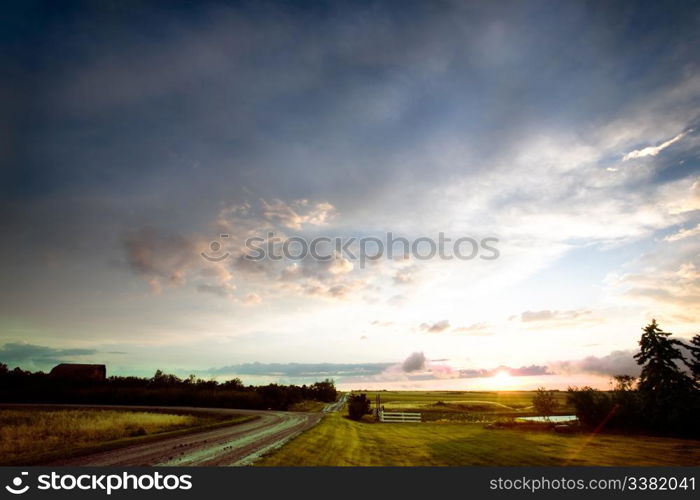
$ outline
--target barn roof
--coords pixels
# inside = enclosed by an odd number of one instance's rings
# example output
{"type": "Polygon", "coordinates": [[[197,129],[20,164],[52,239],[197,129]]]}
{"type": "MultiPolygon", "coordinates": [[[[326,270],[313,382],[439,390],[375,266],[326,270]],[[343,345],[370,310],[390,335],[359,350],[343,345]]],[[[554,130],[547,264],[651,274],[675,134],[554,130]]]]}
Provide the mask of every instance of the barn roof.
{"type": "Polygon", "coordinates": [[[50,373],[50,375],[66,377],[86,377],[93,378],[98,377],[103,379],[106,375],[106,365],[102,364],[88,364],[66,363],[61,363],[53,368],[50,373]]]}

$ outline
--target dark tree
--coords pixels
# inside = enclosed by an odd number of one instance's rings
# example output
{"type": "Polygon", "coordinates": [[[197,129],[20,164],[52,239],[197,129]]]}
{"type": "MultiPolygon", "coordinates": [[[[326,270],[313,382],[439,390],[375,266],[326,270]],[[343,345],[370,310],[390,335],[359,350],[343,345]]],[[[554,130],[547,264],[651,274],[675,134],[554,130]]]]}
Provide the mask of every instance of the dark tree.
{"type": "Polygon", "coordinates": [[[642,419],[642,412],[639,395],[636,389],[636,378],[628,375],[618,375],[613,378],[611,397],[612,406],[615,410],[610,423],[612,427],[618,427],[628,429],[634,429],[643,426],[642,419]]]}
{"type": "Polygon", "coordinates": [[[221,384],[223,388],[241,391],[244,390],[244,385],[240,378],[234,378],[224,382],[221,384]]]}
{"type": "Polygon", "coordinates": [[[663,331],[653,319],[650,324],[643,329],[643,333],[639,342],[640,351],[634,356],[642,368],[638,387],[645,415],[652,427],[661,429],[684,424],[688,416],[687,405],[693,397],[692,390],[692,380],[679,368],[685,361],[679,348],[682,344],[678,341],[669,338],[671,333],[663,331]]]}
{"type": "Polygon", "coordinates": [[[567,402],[574,407],[578,419],[585,427],[596,428],[633,430],[643,427],[642,416],[639,399],[638,392],[635,388],[635,378],[627,375],[616,375],[611,382],[611,391],[600,391],[589,387],[577,388],[569,388],[567,402]]]}
{"type": "Polygon", "coordinates": [[[671,334],[662,330],[654,320],[642,330],[644,331],[639,342],[640,350],[634,357],[642,368],[639,382],[635,384],[635,378],[624,375],[615,377],[611,391],[605,392],[586,387],[581,389],[569,388],[568,401],[575,408],[577,416],[583,425],[590,427],[618,428],[627,431],[640,431],[687,437],[700,437],[700,419],[700,386],[698,382],[698,369],[700,362],[700,335],[696,335],[687,345],[680,341],[669,338],[671,334]],[[692,379],[684,370],[686,366],[691,371],[692,379]],[[689,351],[689,360],[684,357],[684,351],[689,351]]]}
{"type": "Polygon", "coordinates": [[[685,363],[691,371],[692,376],[696,385],[696,388],[700,388],[700,334],[696,334],[690,341],[690,345],[685,346],[690,352],[690,359],[685,363]]]}
{"type": "Polygon", "coordinates": [[[328,402],[334,402],[337,398],[337,391],[334,384],[334,381],[330,379],[326,379],[325,381],[319,382],[314,383],[310,388],[311,393],[314,395],[314,399],[319,401],[328,402]]]}
{"type": "Polygon", "coordinates": [[[150,380],[151,385],[158,387],[172,387],[177,386],[182,383],[181,379],[175,375],[171,374],[165,374],[162,370],[158,369],[150,380]]]}
{"type": "Polygon", "coordinates": [[[175,375],[158,370],[151,378],[113,376],[104,381],[89,379],[68,381],[39,372],[22,371],[19,367],[9,372],[4,364],[0,362],[0,402],[106,404],[184,406],[286,410],[305,399],[325,401],[316,398],[328,398],[335,389],[330,381],[319,382],[321,390],[312,390],[307,386],[269,384],[265,386],[244,386],[239,378],[220,383],[215,380],[205,380],[192,376],[182,379],[175,375]]]}
{"type": "Polygon", "coordinates": [[[688,378],[679,368],[679,364],[685,361],[678,347],[680,342],[667,338],[672,334],[662,330],[654,319],[652,322],[643,329],[643,333],[639,342],[640,351],[634,356],[638,364],[643,366],[641,373],[639,385],[640,391],[649,393],[654,392],[666,392],[673,391],[680,386],[685,387],[688,382],[688,378]]]}
{"type": "Polygon", "coordinates": [[[543,387],[537,389],[532,401],[535,410],[547,420],[555,411],[558,405],[554,392],[548,391],[543,387]]]}
{"type": "Polygon", "coordinates": [[[348,402],[348,414],[351,419],[355,420],[359,420],[365,415],[371,413],[370,405],[370,401],[365,394],[354,395],[350,395],[348,402]]]}
{"type": "Polygon", "coordinates": [[[613,386],[612,391],[620,393],[628,393],[634,391],[635,387],[636,378],[632,376],[628,375],[615,375],[612,382],[613,386]]]}
{"type": "Polygon", "coordinates": [[[595,428],[609,419],[614,415],[614,405],[610,397],[606,393],[587,386],[582,388],[571,387],[568,389],[567,402],[575,408],[575,413],[579,421],[585,426],[595,428]]]}

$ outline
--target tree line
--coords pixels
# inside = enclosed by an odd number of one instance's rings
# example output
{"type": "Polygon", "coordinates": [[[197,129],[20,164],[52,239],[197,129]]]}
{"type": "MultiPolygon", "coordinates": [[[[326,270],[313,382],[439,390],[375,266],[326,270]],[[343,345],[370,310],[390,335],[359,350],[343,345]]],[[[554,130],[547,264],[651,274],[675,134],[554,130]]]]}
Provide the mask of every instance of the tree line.
{"type": "Polygon", "coordinates": [[[588,387],[572,387],[568,389],[568,402],[574,407],[578,420],[585,426],[593,428],[692,437],[700,437],[700,335],[696,335],[687,343],[671,337],[672,333],[663,331],[654,319],[643,330],[639,343],[639,351],[633,356],[642,369],[639,378],[624,374],[614,376],[612,390],[601,391],[588,387]]]}
{"type": "Polygon", "coordinates": [[[288,410],[293,404],[306,400],[333,402],[337,397],[337,392],[333,381],[328,379],[307,386],[271,384],[261,386],[245,385],[238,377],[222,382],[198,378],[194,375],[184,378],[157,370],[153,377],[113,376],[103,380],[64,379],[51,376],[43,372],[32,372],[16,368],[9,370],[6,364],[0,363],[0,402],[27,403],[146,405],[219,407],[224,408],[288,410]]]}

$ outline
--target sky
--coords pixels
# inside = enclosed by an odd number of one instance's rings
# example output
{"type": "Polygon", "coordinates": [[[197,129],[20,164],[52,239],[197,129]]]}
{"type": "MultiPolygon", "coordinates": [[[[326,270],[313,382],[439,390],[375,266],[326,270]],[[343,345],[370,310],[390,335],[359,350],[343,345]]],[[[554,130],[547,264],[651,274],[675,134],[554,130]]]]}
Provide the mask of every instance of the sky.
{"type": "Polygon", "coordinates": [[[330,377],[343,389],[532,389],[589,385],[605,388],[611,375],[639,373],[633,357],[642,328],[654,318],[677,338],[688,339],[700,330],[700,7],[696,2],[529,2],[10,2],[1,22],[0,139],[0,362],[32,370],[47,370],[59,362],[105,363],[109,374],[150,376],[156,369],[223,380],[237,375],[246,383],[305,383],[330,377]],[[275,236],[278,246],[293,238],[385,238],[388,232],[413,242],[420,238],[491,238],[498,257],[488,259],[483,247],[473,259],[422,258],[409,251],[362,262],[338,251],[326,262],[311,258],[249,261],[246,238],[275,236]]]}

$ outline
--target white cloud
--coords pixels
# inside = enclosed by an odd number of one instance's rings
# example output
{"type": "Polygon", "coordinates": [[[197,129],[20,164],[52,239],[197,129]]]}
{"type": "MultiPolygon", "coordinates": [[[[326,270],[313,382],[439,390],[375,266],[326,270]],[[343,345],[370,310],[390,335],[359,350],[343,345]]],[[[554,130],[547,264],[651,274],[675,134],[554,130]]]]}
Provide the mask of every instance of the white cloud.
{"type": "Polygon", "coordinates": [[[233,284],[225,283],[220,285],[200,284],[196,287],[198,291],[204,293],[210,293],[222,297],[227,298],[231,298],[236,287],[233,284]]]}
{"type": "Polygon", "coordinates": [[[290,203],[286,203],[281,200],[277,199],[269,203],[261,199],[263,209],[262,216],[266,219],[273,222],[277,222],[290,229],[301,229],[305,224],[318,226],[327,224],[331,218],[335,216],[335,208],[330,203],[324,202],[310,205],[308,200],[304,199],[294,201],[290,203]]]}
{"type": "Polygon", "coordinates": [[[243,303],[247,305],[254,305],[258,304],[262,302],[262,299],[258,294],[254,293],[250,293],[244,298],[243,303]]]}
{"type": "Polygon", "coordinates": [[[541,310],[539,311],[526,311],[521,314],[521,321],[526,322],[535,322],[559,320],[573,320],[583,316],[587,316],[591,314],[591,310],[570,310],[566,311],[548,310],[541,310]]]}
{"type": "Polygon", "coordinates": [[[453,328],[454,333],[455,332],[476,336],[489,336],[493,335],[491,328],[488,324],[484,322],[476,323],[466,326],[453,328]]]}
{"type": "Polygon", "coordinates": [[[682,332],[693,331],[700,322],[700,253],[693,240],[685,239],[667,245],[656,252],[648,254],[630,264],[628,272],[619,275],[612,273],[606,277],[607,288],[612,297],[624,303],[637,305],[646,309],[649,317],[654,317],[665,323],[669,323],[673,328],[682,332]]]}
{"type": "Polygon", "coordinates": [[[700,223],[693,228],[687,229],[682,229],[675,233],[667,236],[664,239],[665,241],[672,242],[694,237],[700,235],[700,223]]]}
{"type": "Polygon", "coordinates": [[[423,323],[420,325],[420,329],[427,332],[432,333],[440,333],[444,331],[450,327],[450,324],[448,320],[442,320],[431,324],[427,323],[423,323]]]}
{"type": "Polygon", "coordinates": [[[657,146],[651,146],[644,148],[640,150],[635,150],[628,153],[623,157],[622,161],[627,161],[631,159],[641,158],[649,156],[655,156],[665,149],[677,142],[681,140],[689,132],[683,132],[657,146]]]}

